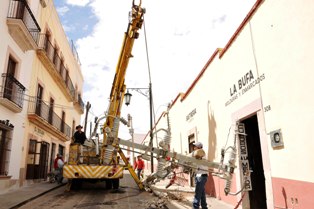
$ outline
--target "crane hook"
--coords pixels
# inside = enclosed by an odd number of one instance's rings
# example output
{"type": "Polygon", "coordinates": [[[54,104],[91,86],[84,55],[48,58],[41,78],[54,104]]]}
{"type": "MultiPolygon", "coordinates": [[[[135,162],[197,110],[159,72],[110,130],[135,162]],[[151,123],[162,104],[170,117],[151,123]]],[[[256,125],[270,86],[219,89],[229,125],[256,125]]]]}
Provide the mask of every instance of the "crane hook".
{"type": "MultiPolygon", "coordinates": [[[[140,0],[139,4],[138,5],[140,8],[142,1],[143,0],[140,0]]],[[[135,0],[133,0],[133,7],[135,6],[135,2],[134,4],[135,0]]]]}

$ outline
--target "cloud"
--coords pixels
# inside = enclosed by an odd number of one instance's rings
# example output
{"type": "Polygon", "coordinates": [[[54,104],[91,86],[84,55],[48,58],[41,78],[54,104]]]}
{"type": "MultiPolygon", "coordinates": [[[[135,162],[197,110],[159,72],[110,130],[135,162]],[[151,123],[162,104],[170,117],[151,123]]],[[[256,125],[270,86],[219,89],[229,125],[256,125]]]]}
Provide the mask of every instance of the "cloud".
{"type": "MultiPolygon", "coordinates": [[[[219,1],[199,0],[174,0],[170,1],[164,0],[157,1],[143,1],[142,6],[146,8],[145,21],[146,36],[143,27],[140,31],[140,36],[134,43],[132,54],[134,57],[130,59],[125,79],[126,87],[139,88],[148,88],[150,74],[153,90],[154,109],[160,114],[167,107],[163,104],[171,102],[181,92],[185,92],[194,80],[216,48],[224,46],[243,19],[255,1],[251,0],[223,0],[219,1]],[[148,54],[146,54],[146,45],[148,49],[148,54]],[[211,27],[214,22],[215,28],[211,27]]],[[[86,85],[83,94],[84,102],[89,101],[92,105],[92,110],[95,115],[99,115],[105,112],[108,106],[108,101],[124,36],[128,23],[128,15],[132,1],[118,0],[113,1],[95,0],[91,1],[67,0],[73,5],[89,5],[97,19],[91,34],[76,41],[78,50],[82,64],[82,70],[86,85]]],[[[125,117],[128,113],[132,114],[135,133],[146,133],[149,129],[149,103],[147,98],[136,92],[132,92],[133,96],[131,103],[128,107],[123,105],[121,115],[125,117]]],[[[128,130],[120,125],[121,135],[128,136],[128,130]]]]}
{"type": "Polygon", "coordinates": [[[58,13],[60,16],[64,16],[69,10],[69,7],[65,6],[61,6],[63,7],[59,7],[56,9],[58,13]]]}
{"type": "Polygon", "coordinates": [[[63,28],[66,33],[69,32],[71,32],[75,31],[76,28],[72,25],[71,26],[64,24],[63,23],[63,28]]]}
{"type": "Polygon", "coordinates": [[[82,7],[85,6],[91,2],[91,0],[66,0],[66,3],[73,6],[78,6],[82,7]]]}

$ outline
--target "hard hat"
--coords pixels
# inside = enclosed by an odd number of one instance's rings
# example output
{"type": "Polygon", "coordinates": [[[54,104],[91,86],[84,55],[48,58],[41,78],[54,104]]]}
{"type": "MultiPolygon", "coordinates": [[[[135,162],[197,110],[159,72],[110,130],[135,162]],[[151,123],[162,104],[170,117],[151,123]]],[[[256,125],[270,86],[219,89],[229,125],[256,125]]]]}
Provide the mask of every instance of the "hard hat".
{"type": "Polygon", "coordinates": [[[203,148],[203,144],[200,142],[196,142],[194,143],[193,144],[193,145],[199,148],[203,148]]]}

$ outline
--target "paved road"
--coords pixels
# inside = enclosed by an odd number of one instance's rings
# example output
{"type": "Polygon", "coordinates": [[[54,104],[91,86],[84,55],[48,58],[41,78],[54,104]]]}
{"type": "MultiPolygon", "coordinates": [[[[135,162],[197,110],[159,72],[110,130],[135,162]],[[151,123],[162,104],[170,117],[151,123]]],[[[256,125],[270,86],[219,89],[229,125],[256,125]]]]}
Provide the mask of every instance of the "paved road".
{"type": "MultiPolygon", "coordinates": [[[[24,205],[19,208],[22,209],[80,209],[78,208],[87,209],[110,209],[146,209],[151,208],[151,203],[155,203],[159,200],[154,194],[144,191],[140,191],[134,181],[130,176],[126,174],[120,183],[121,187],[117,192],[110,190],[105,190],[105,183],[92,184],[90,183],[84,183],[80,189],[76,190],[72,190],[69,192],[65,192],[65,186],[61,187],[50,192],[36,199],[31,201],[24,205]]],[[[169,202],[165,202],[164,207],[159,207],[162,208],[176,209],[183,208],[179,205],[174,205],[169,202]]]]}

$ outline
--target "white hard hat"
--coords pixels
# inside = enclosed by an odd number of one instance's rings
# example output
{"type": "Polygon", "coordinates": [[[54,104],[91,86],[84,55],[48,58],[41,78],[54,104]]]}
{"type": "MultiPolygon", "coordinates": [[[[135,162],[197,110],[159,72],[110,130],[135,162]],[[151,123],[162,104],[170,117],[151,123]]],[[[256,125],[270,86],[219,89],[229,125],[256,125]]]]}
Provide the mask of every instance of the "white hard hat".
{"type": "Polygon", "coordinates": [[[199,148],[203,148],[203,144],[200,142],[196,142],[194,143],[193,144],[193,145],[199,148]]]}

